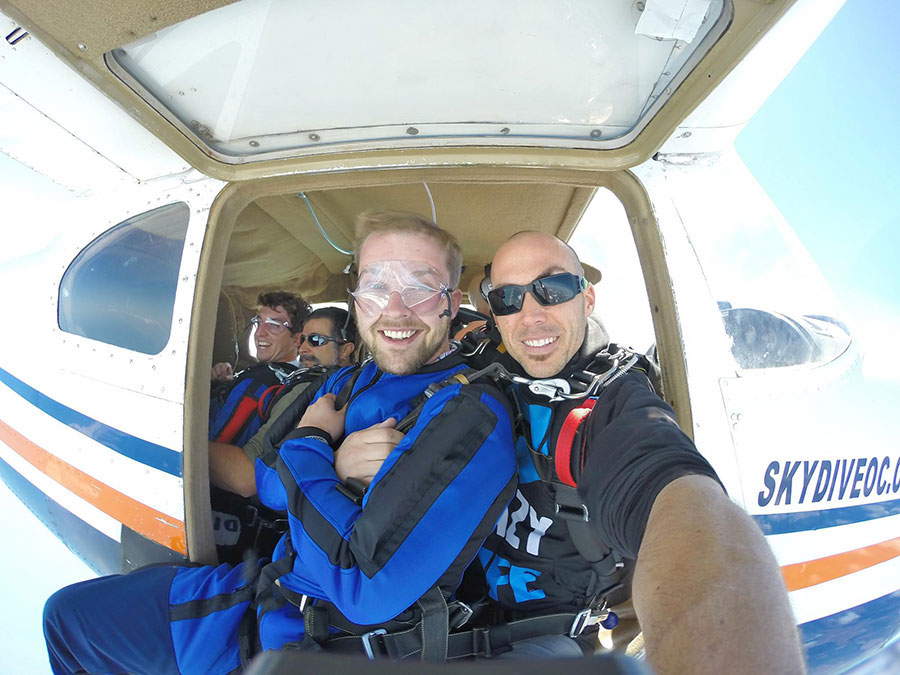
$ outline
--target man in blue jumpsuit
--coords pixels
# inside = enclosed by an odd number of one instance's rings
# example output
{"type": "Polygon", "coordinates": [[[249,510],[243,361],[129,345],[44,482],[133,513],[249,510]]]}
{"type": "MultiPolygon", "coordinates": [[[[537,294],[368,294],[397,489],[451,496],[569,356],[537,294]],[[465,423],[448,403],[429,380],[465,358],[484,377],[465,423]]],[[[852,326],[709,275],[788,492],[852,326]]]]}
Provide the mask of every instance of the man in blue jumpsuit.
{"type": "Polygon", "coordinates": [[[277,648],[289,642],[317,643],[335,635],[335,624],[353,634],[387,623],[415,625],[418,616],[447,615],[446,602],[515,490],[515,458],[507,405],[486,386],[451,384],[440,389],[424,402],[415,424],[404,436],[394,428],[429,384],[443,381],[465,367],[448,341],[449,322],[459,305],[460,251],[452,238],[425,219],[407,214],[376,212],[362,219],[358,246],[359,281],[354,297],[360,336],[375,358],[358,369],[343,369],[329,379],[273,459],[256,461],[258,495],[269,507],[287,509],[290,527],[268,565],[247,563],[234,567],[157,566],[77,584],[55,593],[45,607],[44,628],[53,672],[228,673],[240,668],[257,636],[262,648],[277,648]],[[339,490],[334,455],[378,444],[393,447],[359,500],[339,490]]]}
{"type": "MultiPolygon", "coordinates": [[[[593,620],[606,615],[601,605],[608,581],[583,557],[567,520],[574,518],[611,552],[611,558],[634,570],[631,594],[642,632],[647,658],[657,672],[688,673],[803,672],[803,657],[781,573],[770,549],[749,516],[728,499],[711,467],[679,428],[673,410],[652,391],[647,375],[632,367],[585,399],[553,401],[517,384],[516,397],[526,425],[517,436],[519,488],[480,555],[491,595],[510,620],[563,612],[581,616],[565,634],[536,639],[533,653],[547,655],[581,655],[579,644],[572,638],[593,620]],[[560,503],[567,486],[577,486],[574,503],[560,503]]],[[[527,231],[511,238],[497,251],[492,264],[489,303],[515,372],[531,378],[589,378],[588,366],[609,342],[601,325],[591,318],[595,295],[573,250],[553,236],[527,231]]],[[[516,650],[529,649],[528,643],[519,643],[516,650]]]]}

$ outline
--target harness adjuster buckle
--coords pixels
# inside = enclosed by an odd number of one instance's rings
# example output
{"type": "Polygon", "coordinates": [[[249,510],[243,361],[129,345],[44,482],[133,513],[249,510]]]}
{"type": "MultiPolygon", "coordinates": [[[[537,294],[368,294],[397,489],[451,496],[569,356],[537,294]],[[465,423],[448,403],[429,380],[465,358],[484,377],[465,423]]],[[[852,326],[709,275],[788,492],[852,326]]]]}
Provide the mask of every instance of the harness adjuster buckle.
{"type": "Polygon", "coordinates": [[[488,658],[492,656],[490,633],[490,626],[486,627],[477,627],[472,630],[473,642],[473,653],[478,654],[483,654],[483,656],[488,658]]]}
{"type": "Polygon", "coordinates": [[[580,611],[574,618],[567,636],[573,639],[579,637],[587,627],[599,623],[605,616],[605,611],[595,615],[589,607],[580,611]]]}
{"type": "Polygon", "coordinates": [[[451,617],[451,622],[450,629],[455,630],[463,626],[471,619],[474,614],[474,610],[466,603],[461,601],[456,601],[450,605],[451,617]]]}
{"type": "Polygon", "coordinates": [[[386,635],[387,631],[383,628],[380,628],[366,633],[361,636],[361,639],[365,653],[369,660],[375,660],[375,656],[372,645],[371,640],[374,637],[386,635]]]}
{"type": "Polygon", "coordinates": [[[583,503],[579,505],[567,505],[556,502],[555,505],[555,514],[558,515],[565,520],[580,520],[584,522],[590,522],[588,507],[583,503]]]}

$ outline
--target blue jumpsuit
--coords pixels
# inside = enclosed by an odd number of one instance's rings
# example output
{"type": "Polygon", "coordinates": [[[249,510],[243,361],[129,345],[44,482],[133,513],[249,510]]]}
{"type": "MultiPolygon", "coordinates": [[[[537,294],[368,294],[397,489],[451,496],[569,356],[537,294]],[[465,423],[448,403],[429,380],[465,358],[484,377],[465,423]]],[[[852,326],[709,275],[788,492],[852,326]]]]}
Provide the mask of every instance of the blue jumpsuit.
{"type": "MultiPolygon", "coordinates": [[[[516,490],[516,464],[508,404],[487,385],[446,385],[427,400],[413,428],[390,454],[373,480],[361,507],[338,491],[332,450],[326,433],[314,428],[297,429],[283,442],[277,457],[256,460],[257,491],[264,504],[288,512],[289,529],[276,548],[272,562],[219,567],[157,566],[77,584],[55,593],[45,608],[44,628],[53,672],[226,673],[241,668],[242,625],[252,604],[257,608],[259,642],[265,650],[303,639],[304,624],[300,610],[286,598],[301,595],[328,601],[352,624],[377,625],[400,615],[435,585],[448,598],[516,490]]],[[[428,386],[464,368],[462,360],[453,354],[408,376],[389,375],[368,362],[353,382],[345,424],[347,434],[393,417],[400,419],[413,409],[411,403],[428,386]]],[[[340,393],[356,369],[345,369],[332,376],[317,394],[340,393]]]]}

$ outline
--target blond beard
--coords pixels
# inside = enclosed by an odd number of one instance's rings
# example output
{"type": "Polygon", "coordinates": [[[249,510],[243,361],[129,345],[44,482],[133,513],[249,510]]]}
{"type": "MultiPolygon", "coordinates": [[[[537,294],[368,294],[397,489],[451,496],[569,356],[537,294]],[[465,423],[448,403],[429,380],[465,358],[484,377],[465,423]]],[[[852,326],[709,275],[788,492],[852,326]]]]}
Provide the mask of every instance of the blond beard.
{"type": "Polygon", "coordinates": [[[409,375],[416,372],[439,355],[439,351],[449,336],[449,319],[441,320],[441,326],[436,330],[430,330],[423,323],[419,339],[416,344],[400,353],[395,353],[389,350],[379,339],[376,335],[379,329],[392,328],[393,326],[377,323],[372,325],[367,332],[366,339],[366,345],[379,368],[385,372],[396,375],[409,375]]]}

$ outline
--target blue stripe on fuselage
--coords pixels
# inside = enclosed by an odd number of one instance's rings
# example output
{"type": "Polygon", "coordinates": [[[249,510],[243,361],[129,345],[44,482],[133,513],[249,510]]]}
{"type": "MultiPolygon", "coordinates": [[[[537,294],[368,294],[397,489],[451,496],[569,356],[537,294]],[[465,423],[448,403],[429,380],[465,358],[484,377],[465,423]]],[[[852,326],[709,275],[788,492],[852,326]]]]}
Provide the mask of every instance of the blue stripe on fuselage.
{"type": "Polygon", "coordinates": [[[900,590],[894,592],[858,606],[800,625],[802,639],[807,652],[807,658],[811,673],[822,672],[841,672],[855,664],[874,655],[900,630],[900,590]]]}
{"type": "Polygon", "coordinates": [[[892,501],[812,511],[765,515],[753,515],[754,519],[764,534],[769,535],[790,533],[856,523],[889,516],[900,514],[900,498],[892,501]]]}
{"type": "MultiPolygon", "coordinates": [[[[17,498],[62,541],[76,555],[99,575],[119,573],[122,566],[120,544],[76,516],[42,492],[4,461],[0,458],[0,476],[17,498]]],[[[14,550],[11,543],[8,550],[14,550]]]]}
{"type": "Polygon", "coordinates": [[[106,425],[66,406],[52,399],[0,368],[0,381],[39,409],[61,422],[122,455],[179,478],[183,475],[181,453],[136,437],[106,425]]]}

